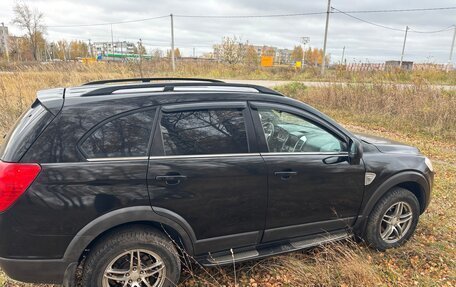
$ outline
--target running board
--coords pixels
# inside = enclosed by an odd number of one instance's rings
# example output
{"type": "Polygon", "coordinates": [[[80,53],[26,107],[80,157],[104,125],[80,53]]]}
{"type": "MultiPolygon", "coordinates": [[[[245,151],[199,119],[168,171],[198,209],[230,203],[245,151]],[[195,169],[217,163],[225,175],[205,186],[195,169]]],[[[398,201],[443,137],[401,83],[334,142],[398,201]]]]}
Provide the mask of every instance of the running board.
{"type": "Polygon", "coordinates": [[[198,258],[200,263],[204,266],[213,266],[231,264],[249,260],[259,259],[264,257],[286,253],[317,246],[320,245],[349,238],[352,236],[345,231],[337,231],[339,232],[328,233],[309,236],[291,240],[277,244],[270,244],[248,249],[244,248],[238,249],[231,251],[220,252],[202,257],[198,258]]]}

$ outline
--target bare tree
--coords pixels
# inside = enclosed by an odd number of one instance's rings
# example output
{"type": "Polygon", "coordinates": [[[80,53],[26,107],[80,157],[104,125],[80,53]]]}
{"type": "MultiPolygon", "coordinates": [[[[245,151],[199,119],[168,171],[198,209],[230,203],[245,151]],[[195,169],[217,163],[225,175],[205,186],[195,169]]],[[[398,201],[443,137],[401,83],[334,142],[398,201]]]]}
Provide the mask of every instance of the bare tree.
{"type": "Polygon", "coordinates": [[[246,44],[244,44],[235,36],[231,37],[224,37],[222,43],[214,46],[214,53],[218,59],[229,64],[237,64],[244,60],[245,52],[246,48],[246,44]]]}
{"type": "Polygon", "coordinates": [[[14,18],[12,22],[14,24],[25,30],[26,30],[26,35],[28,39],[34,60],[38,60],[38,48],[40,35],[43,35],[45,32],[45,28],[43,24],[44,18],[44,14],[36,9],[32,10],[27,4],[23,3],[17,3],[13,10],[14,14],[14,18]]]}
{"type": "Polygon", "coordinates": [[[154,49],[152,52],[152,55],[153,59],[158,60],[164,57],[164,54],[162,50],[158,49],[154,49]]]}

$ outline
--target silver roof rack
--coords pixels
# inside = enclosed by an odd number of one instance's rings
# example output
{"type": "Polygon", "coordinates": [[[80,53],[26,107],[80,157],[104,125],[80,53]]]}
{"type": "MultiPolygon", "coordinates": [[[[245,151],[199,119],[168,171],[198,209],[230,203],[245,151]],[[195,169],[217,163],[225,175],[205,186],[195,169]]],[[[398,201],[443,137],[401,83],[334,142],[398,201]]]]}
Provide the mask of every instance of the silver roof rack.
{"type": "MultiPolygon", "coordinates": [[[[197,79],[196,82],[186,82],[191,81],[184,78],[165,78],[168,79],[178,79],[185,82],[174,82],[139,84],[117,85],[109,85],[101,86],[98,88],[92,89],[81,96],[96,96],[134,92],[156,92],[201,91],[229,91],[233,92],[237,91],[242,92],[253,92],[255,91],[260,93],[278,96],[283,96],[281,93],[265,87],[256,85],[244,84],[226,83],[215,80],[212,82],[205,82],[201,79],[197,79]]],[[[128,82],[127,79],[122,79],[121,82],[128,82]]],[[[115,83],[113,79],[109,83],[115,83]]],[[[104,82],[103,80],[98,82],[104,82]]]]}

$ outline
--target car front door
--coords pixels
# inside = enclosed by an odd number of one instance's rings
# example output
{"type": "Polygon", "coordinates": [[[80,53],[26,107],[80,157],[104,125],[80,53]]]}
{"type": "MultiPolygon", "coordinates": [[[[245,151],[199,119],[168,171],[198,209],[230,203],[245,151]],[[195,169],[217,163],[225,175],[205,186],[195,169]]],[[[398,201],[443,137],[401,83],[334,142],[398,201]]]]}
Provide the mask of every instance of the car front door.
{"type": "Polygon", "coordinates": [[[252,103],[252,113],[260,143],[261,154],[265,161],[268,168],[268,176],[269,188],[266,227],[263,238],[263,243],[280,239],[314,234],[342,229],[352,225],[357,216],[364,192],[364,164],[350,164],[348,160],[348,146],[346,136],[323,120],[300,109],[284,105],[275,105],[264,103],[252,103]]]}
{"type": "Polygon", "coordinates": [[[267,199],[267,172],[265,164],[257,149],[252,119],[246,102],[214,102],[208,103],[170,105],[162,107],[155,131],[149,163],[148,182],[151,204],[156,211],[172,218],[188,228],[195,238],[194,248],[196,254],[252,245],[258,243],[264,229],[267,199]]]}

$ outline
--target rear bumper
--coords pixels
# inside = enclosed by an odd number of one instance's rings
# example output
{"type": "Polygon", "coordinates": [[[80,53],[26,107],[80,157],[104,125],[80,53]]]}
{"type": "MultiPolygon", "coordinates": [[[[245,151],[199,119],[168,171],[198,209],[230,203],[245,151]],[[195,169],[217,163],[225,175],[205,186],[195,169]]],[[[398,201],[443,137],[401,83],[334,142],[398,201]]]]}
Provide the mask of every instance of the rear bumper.
{"type": "Polygon", "coordinates": [[[0,257],[0,268],[12,279],[23,282],[32,283],[39,283],[60,284],[69,287],[74,285],[74,276],[78,262],[66,262],[62,260],[44,260],[22,259],[9,259],[0,257]]]}

